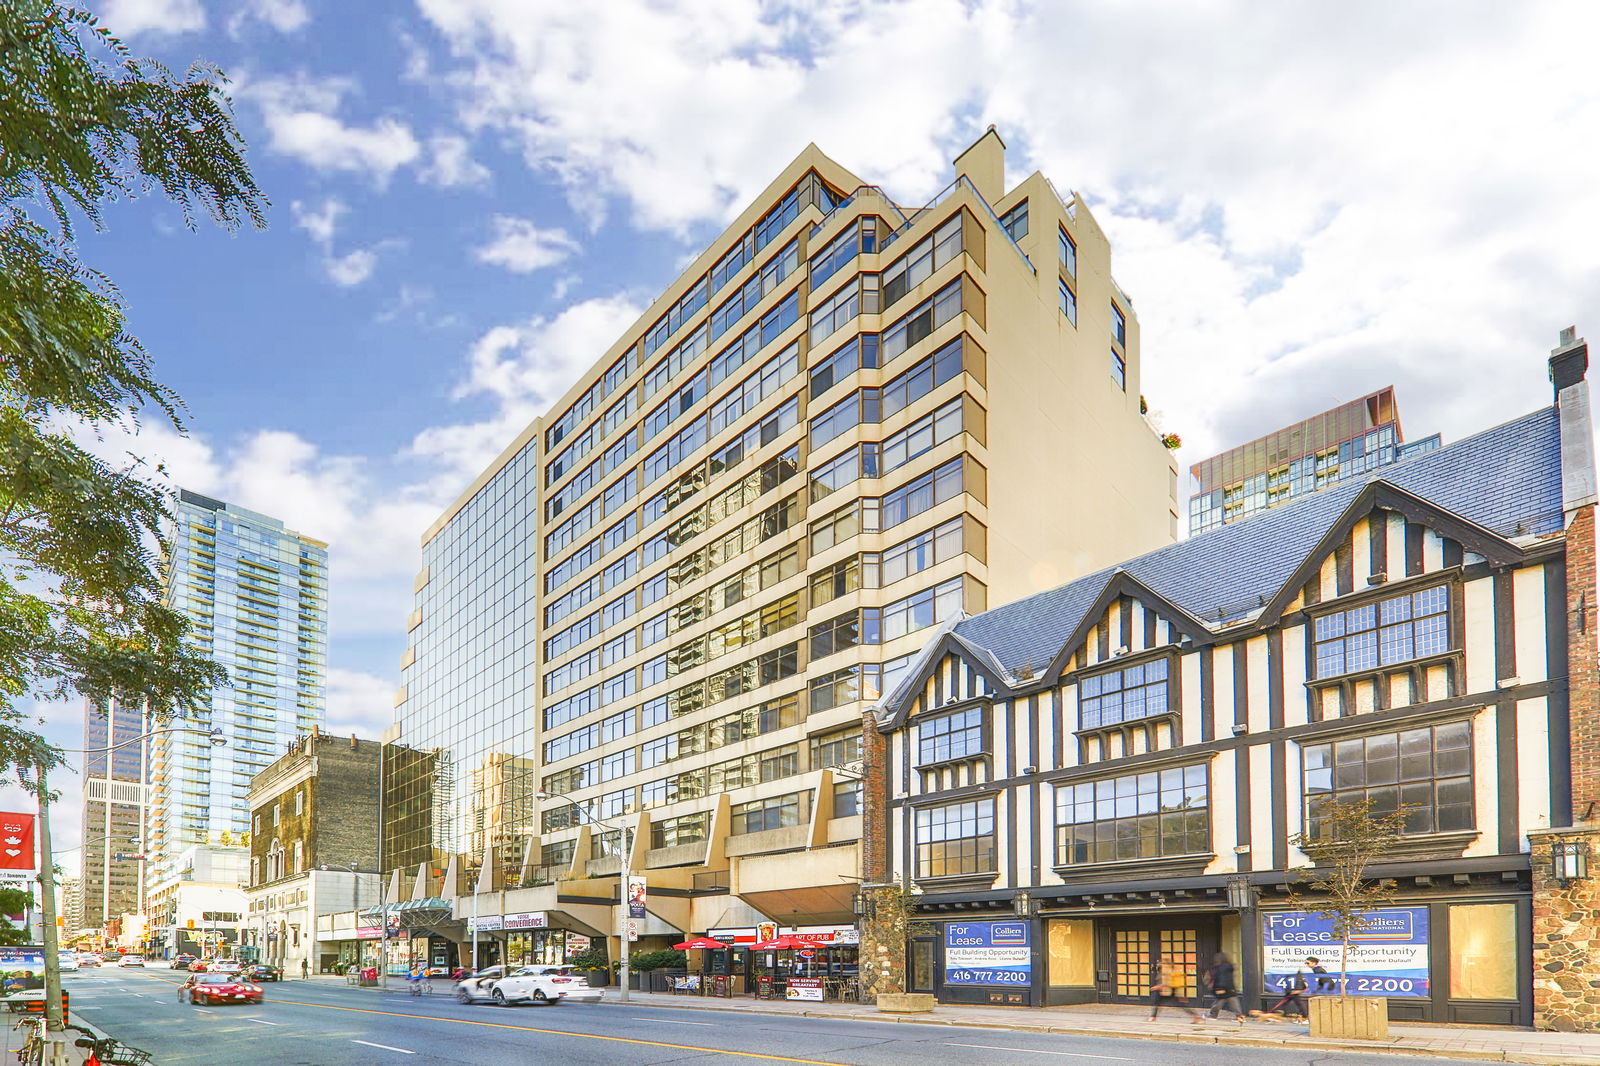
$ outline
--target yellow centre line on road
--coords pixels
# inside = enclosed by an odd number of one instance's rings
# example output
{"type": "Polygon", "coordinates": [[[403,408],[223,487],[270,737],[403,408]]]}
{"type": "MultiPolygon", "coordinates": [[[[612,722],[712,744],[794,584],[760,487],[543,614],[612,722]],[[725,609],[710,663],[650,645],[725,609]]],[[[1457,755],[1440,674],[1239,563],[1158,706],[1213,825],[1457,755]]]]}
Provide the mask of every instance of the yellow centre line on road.
{"type": "Polygon", "coordinates": [[[275,999],[275,1003],[321,1009],[425,1020],[580,1038],[735,1056],[771,1061],[801,1064],[805,1066],[844,1066],[836,1063],[751,1052],[719,1049],[665,1042],[555,1030],[544,1028],[429,1015],[416,1015],[407,1013],[309,1003],[291,1000],[275,999]]]}

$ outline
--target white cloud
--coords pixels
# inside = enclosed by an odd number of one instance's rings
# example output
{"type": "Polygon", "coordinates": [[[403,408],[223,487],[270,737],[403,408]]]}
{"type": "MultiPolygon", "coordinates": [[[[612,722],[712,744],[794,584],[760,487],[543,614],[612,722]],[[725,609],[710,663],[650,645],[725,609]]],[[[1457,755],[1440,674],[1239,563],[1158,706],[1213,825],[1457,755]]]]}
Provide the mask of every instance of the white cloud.
{"type": "Polygon", "coordinates": [[[229,21],[229,34],[236,38],[241,37],[251,22],[257,22],[283,34],[290,34],[298,31],[310,22],[311,14],[303,0],[249,0],[229,21]]]}
{"type": "Polygon", "coordinates": [[[130,37],[144,33],[174,35],[202,30],[206,24],[205,12],[199,0],[103,0],[98,9],[100,23],[116,37],[130,37]]]}
{"type": "Polygon", "coordinates": [[[248,85],[239,93],[256,101],[269,135],[268,147],[276,152],[299,159],[317,170],[352,172],[369,176],[381,187],[397,169],[417,161],[423,150],[407,123],[386,115],[366,125],[349,124],[336,115],[346,96],[354,92],[355,84],[347,79],[313,79],[304,76],[292,79],[267,79],[248,85]]]}
{"type": "Polygon", "coordinates": [[[437,135],[428,140],[429,162],[418,174],[423,182],[445,188],[479,186],[487,183],[491,177],[490,170],[471,158],[469,142],[465,138],[454,135],[437,135]]]}
{"type": "Polygon", "coordinates": [[[504,215],[495,215],[492,221],[494,234],[490,242],[477,248],[474,254],[479,261],[500,266],[515,273],[527,273],[563,262],[580,249],[578,245],[562,228],[540,229],[530,220],[504,215]]]}
{"type": "Polygon", "coordinates": [[[344,255],[328,257],[324,262],[326,273],[330,280],[342,287],[351,287],[359,285],[366,281],[376,268],[378,259],[376,252],[369,248],[358,248],[344,255]]]}
{"type": "Polygon", "coordinates": [[[354,734],[364,739],[377,739],[394,721],[393,696],[397,686],[398,667],[395,678],[387,679],[354,670],[330,668],[328,672],[326,731],[336,735],[354,734]]]}
{"type": "Polygon", "coordinates": [[[314,241],[325,246],[331,243],[335,235],[338,219],[348,210],[343,203],[333,198],[327,198],[319,206],[311,207],[298,200],[291,202],[290,208],[294,225],[308,233],[314,241]]]}
{"type": "Polygon", "coordinates": [[[367,281],[378,266],[380,255],[384,252],[404,247],[405,242],[397,239],[384,240],[368,246],[356,248],[342,254],[335,253],[333,246],[339,219],[347,210],[343,203],[333,198],[327,198],[319,206],[311,207],[300,201],[292,201],[290,207],[294,225],[309,234],[321,251],[321,266],[328,279],[340,287],[354,287],[367,281]]]}

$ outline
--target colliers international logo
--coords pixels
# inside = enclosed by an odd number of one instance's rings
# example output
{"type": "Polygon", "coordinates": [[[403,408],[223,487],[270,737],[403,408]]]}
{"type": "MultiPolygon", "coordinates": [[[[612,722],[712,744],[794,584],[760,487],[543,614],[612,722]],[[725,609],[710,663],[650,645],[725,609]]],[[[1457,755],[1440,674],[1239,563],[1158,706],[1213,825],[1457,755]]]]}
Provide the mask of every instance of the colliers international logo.
{"type": "Polygon", "coordinates": [[[1350,939],[1352,943],[1407,942],[1413,938],[1412,914],[1408,911],[1395,911],[1370,913],[1365,916],[1361,928],[1351,930],[1350,939]]]}

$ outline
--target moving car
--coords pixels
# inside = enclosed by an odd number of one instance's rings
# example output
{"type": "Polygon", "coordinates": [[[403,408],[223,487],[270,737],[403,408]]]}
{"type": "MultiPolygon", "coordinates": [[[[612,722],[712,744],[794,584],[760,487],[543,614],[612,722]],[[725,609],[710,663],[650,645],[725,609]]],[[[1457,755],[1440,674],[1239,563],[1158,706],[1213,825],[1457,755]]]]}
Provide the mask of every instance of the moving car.
{"type": "Polygon", "coordinates": [[[58,952],[58,967],[61,972],[77,972],[80,968],[80,964],[76,955],[69,951],[58,952]]]}
{"type": "Polygon", "coordinates": [[[492,967],[459,982],[457,986],[457,1000],[462,1003],[491,1002],[501,1006],[517,1003],[555,1004],[562,1002],[600,1002],[604,989],[590,987],[586,978],[569,967],[545,965],[532,965],[515,969],[507,974],[488,977],[490,971],[503,971],[503,967],[492,967]]]}
{"type": "Polygon", "coordinates": [[[189,967],[196,959],[196,955],[185,953],[174,956],[170,963],[170,968],[175,969],[184,969],[189,967]]]}
{"type": "Polygon", "coordinates": [[[229,974],[201,973],[190,977],[178,990],[179,1002],[186,1001],[194,1005],[232,1003],[241,1002],[259,1004],[263,1002],[263,991],[260,985],[240,980],[229,974]]]}
{"type": "Polygon", "coordinates": [[[98,955],[91,953],[81,953],[76,957],[80,968],[90,968],[99,967],[101,963],[101,959],[98,955]]]}
{"type": "Polygon", "coordinates": [[[145,959],[142,955],[131,954],[122,956],[119,961],[119,965],[125,967],[144,967],[146,963],[145,959]]]}
{"type": "Polygon", "coordinates": [[[260,963],[255,963],[243,967],[239,972],[239,977],[244,980],[259,982],[274,981],[281,981],[283,977],[283,972],[281,968],[270,964],[260,963]]]}
{"type": "Polygon", "coordinates": [[[213,959],[206,962],[205,972],[238,975],[242,967],[237,961],[230,959],[213,959]]]}

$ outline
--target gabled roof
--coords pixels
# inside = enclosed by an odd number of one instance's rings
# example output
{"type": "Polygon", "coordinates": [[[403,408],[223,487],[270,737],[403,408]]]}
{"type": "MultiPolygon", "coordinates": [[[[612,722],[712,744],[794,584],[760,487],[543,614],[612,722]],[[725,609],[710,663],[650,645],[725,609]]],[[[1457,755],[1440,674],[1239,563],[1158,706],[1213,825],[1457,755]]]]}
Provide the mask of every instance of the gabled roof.
{"type": "Polygon", "coordinates": [[[1547,407],[1442,448],[1346,481],[1084,577],[1068,584],[960,621],[953,635],[987,649],[1008,673],[1041,673],[1051,664],[1120,571],[1214,630],[1244,620],[1272,602],[1367,486],[1380,480],[1502,538],[1560,531],[1563,523],[1558,410],[1547,407]]]}

